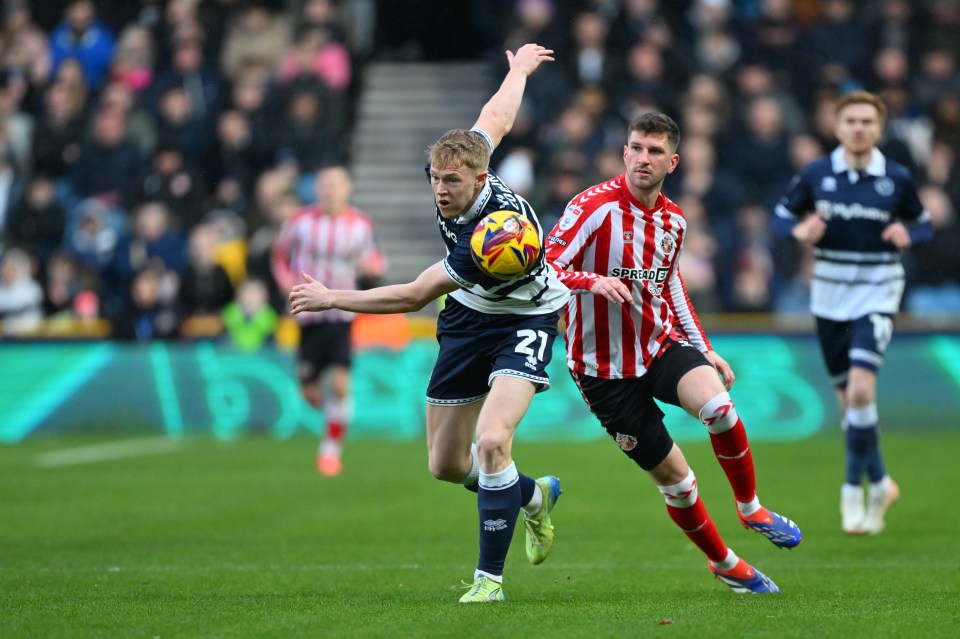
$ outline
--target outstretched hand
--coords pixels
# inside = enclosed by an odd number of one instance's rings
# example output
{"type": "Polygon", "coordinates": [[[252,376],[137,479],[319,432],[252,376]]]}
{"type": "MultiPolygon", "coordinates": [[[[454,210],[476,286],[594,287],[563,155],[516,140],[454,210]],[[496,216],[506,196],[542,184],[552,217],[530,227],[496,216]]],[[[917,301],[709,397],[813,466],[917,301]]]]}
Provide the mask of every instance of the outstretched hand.
{"type": "Polygon", "coordinates": [[[532,74],[543,61],[552,61],[555,59],[551,55],[555,51],[533,43],[528,43],[519,48],[515,54],[507,49],[506,54],[510,69],[522,72],[528,75],[532,74]]]}
{"type": "Polygon", "coordinates": [[[291,314],[296,314],[307,311],[322,311],[332,308],[332,300],[328,288],[305,272],[301,271],[301,275],[306,283],[297,284],[292,287],[289,297],[291,304],[291,314]]]}

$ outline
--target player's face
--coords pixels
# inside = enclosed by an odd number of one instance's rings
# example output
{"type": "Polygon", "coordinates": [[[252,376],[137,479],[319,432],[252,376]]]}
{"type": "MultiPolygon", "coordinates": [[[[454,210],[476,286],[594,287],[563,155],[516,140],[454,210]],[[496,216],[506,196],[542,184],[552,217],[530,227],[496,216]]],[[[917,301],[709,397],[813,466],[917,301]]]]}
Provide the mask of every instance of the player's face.
{"type": "Polygon", "coordinates": [[[623,152],[623,157],[626,170],[626,177],[631,186],[645,192],[659,190],[667,174],[673,172],[679,160],[678,156],[671,147],[666,134],[648,133],[633,130],[623,152]]]}
{"type": "Polygon", "coordinates": [[[476,175],[466,166],[438,168],[431,166],[430,173],[430,180],[436,203],[442,217],[449,219],[459,216],[466,211],[482,188],[486,177],[486,171],[476,175]]]}
{"type": "Polygon", "coordinates": [[[838,114],[835,129],[835,134],[840,143],[849,153],[862,154],[869,152],[879,140],[882,134],[882,125],[876,108],[869,104],[855,104],[846,105],[838,114]]]}

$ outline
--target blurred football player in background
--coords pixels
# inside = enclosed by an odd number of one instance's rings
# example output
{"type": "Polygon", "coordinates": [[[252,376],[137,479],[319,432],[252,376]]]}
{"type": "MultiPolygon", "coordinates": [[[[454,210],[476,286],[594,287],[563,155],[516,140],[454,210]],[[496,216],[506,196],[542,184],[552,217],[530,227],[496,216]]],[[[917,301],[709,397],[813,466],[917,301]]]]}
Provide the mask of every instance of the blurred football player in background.
{"type": "Polygon", "coordinates": [[[878,97],[863,90],[842,95],[835,103],[835,135],[841,144],[827,157],[811,162],[794,178],[776,209],[775,229],[812,248],[814,261],[810,303],[825,364],[836,390],[845,436],[845,477],[840,500],[842,531],[851,534],[878,534],[884,529],[886,511],[899,496],[899,488],[887,473],[879,445],[877,398],[877,375],[893,332],[893,316],[898,312],[906,281],[900,255],[915,243],[930,240],[933,234],[930,218],[919,199],[915,184],[907,168],[885,156],[877,147],[883,133],[886,107],[878,97]],[[869,483],[865,498],[863,484],[864,474],[869,483]]]}
{"type": "MultiPolygon", "coordinates": [[[[310,271],[335,287],[352,290],[358,288],[358,279],[379,277],[384,271],[384,259],[375,242],[373,225],[366,215],[349,204],[353,184],[344,166],[330,166],[317,171],[315,182],[317,203],[303,207],[283,225],[273,247],[273,272],[280,289],[288,294],[296,283],[300,272],[310,271]]],[[[325,415],[326,430],[317,452],[317,470],[325,476],[337,476],[342,470],[341,454],[350,418],[350,370],[352,358],[351,329],[354,313],[335,309],[331,313],[298,315],[300,336],[297,359],[297,372],[303,397],[325,415]]]]}

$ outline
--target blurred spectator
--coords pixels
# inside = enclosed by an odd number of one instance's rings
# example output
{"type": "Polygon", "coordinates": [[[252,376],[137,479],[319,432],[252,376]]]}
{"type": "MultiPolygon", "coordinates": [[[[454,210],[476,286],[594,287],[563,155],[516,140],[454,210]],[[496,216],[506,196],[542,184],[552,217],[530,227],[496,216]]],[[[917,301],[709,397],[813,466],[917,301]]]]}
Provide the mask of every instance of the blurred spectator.
{"type": "Polygon", "coordinates": [[[52,255],[48,262],[45,275],[43,279],[44,297],[44,313],[46,317],[54,320],[65,319],[73,319],[75,302],[83,292],[98,297],[99,287],[95,274],[77,262],[69,252],[61,250],[52,255]]]}
{"type": "Polygon", "coordinates": [[[150,268],[137,273],[133,279],[130,288],[131,303],[119,313],[112,317],[113,337],[120,340],[146,342],[158,339],[171,339],[177,337],[179,328],[177,315],[169,289],[163,274],[150,268]]]}
{"type": "Polygon", "coordinates": [[[132,23],[125,26],[120,35],[115,54],[110,67],[110,76],[113,81],[117,82],[138,95],[143,94],[150,86],[153,81],[153,71],[156,60],[155,55],[153,37],[149,29],[141,24],[132,23]]]}
{"type": "Polygon", "coordinates": [[[215,261],[224,269],[234,287],[246,279],[247,226],[242,216],[237,212],[227,209],[214,209],[204,214],[203,223],[214,230],[216,237],[215,261]]]}
{"type": "Polygon", "coordinates": [[[0,71],[0,137],[8,153],[9,159],[21,172],[27,170],[31,164],[31,144],[34,126],[33,117],[21,110],[21,101],[24,95],[22,90],[12,81],[10,72],[0,71]]]}
{"type": "Polygon", "coordinates": [[[697,64],[701,70],[714,76],[721,76],[727,74],[739,60],[741,55],[741,46],[730,28],[732,22],[733,4],[730,0],[697,0],[690,9],[689,19],[696,32],[692,37],[697,64]]]}
{"type": "Polygon", "coordinates": [[[265,212],[266,218],[264,222],[253,229],[248,241],[246,269],[249,278],[261,280],[267,288],[271,306],[280,313],[287,309],[287,291],[281,291],[274,277],[272,269],[272,250],[282,227],[302,206],[302,202],[295,194],[283,188],[283,183],[279,183],[280,189],[274,190],[274,186],[268,178],[272,173],[264,173],[258,188],[259,207],[265,212]]]}
{"type": "Polygon", "coordinates": [[[924,110],[931,110],[939,97],[944,94],[960,90],[960,70],[957,65],[957,54],[944,46],[931,46],[922,53],[920,61],[920,73],[914,75],[911,89],[914,101],[918,107],[924,110]]]}
{"type": "Polygon", "coordinates": [[[115,312],[126,303],[126,281],[121,266],[119,250],[125,242],[126,232],[123,225],[118,220],[123,214],[111,209],[105,202],[96,198],[90,198],[80,202],[70,217],[76,218],[72,225],[69,220],[64,244],[78,262],[95,274],[101,293],[104,312],[109,315],[115,312]]]}
{"type": "Polygon", "coordinates": [[[192,103],[184,87],[177,85],[172,85],[165,88],[159,95],[156,110],[157,128],[160,139],[168,146],[174,147],[186,157],[192,158],[202,165],[209,154],[214,142],[214,138],[203,117],[195,117],[192,111],[192,103]]]}
{"type": "Polygon", "coordinates": [[[136,145],[127,138],[125,116],[119,109],[100,109],[93,115],[93,128],[91,139],[83,145],[71,175],[72,193],[81,198],[96,197],[113,206],[129,205],[136,184],[145,167],[143,157],[136,145]]]}
{"type": "Polygon", "coordinates": [[[921,49],[924,45],[923,33],[928,30],[928,14],[920,4],[911,0],[880,0],[875,3],[873,15],[867,18],[865,28],[869,50],[878,51],[892,49],[904,52],[911,67],[918,61],[921,49]]]}
{"type": "MultiPolygon", "coordinates": [[[[181,314],[184,319],[218,317],[226,305],[231,302],[234,296],[234,288],[226,271],[217,261],[219,234],[216,228],[209,224],[202,224],[193,228],[189,237],[189,267],[181,276],[178,300],[181,314]]],[[[203,330],[203,326],[198,326],[198,330],[203,330]]]]}
{"type": "Polygon", "coordinates": [[[223,322],[231,343],[238,351],[253,352],[261,349],[266,342],[271,339],[277,327],[279,319],[277,312],[270,306],[268,289],[262,280],[248,279],[241,283],[236,292],[236,299],[223,309],[223,322]]]}
{"type": "Polygon", "coordinates": [[[130,275],[148,268],[161,272],[179,273],[186,269],[188,263],[186,242],[183,235],[172,227],[172,214],[164,202],[157,200],[147,201],[138,205],[134,212],[131,234],[124,239],[119,258],[126,273],[130,275]]]}
{"type": "Polygon", "coordinates": [[[31,253],[38,261],[38,273],[42,279],[46,264],[63,241],[66,223],[66,211],[56,199],[56,185],[50,177],[42,173],[36,173],[28,181],[24,195],[11,209],[7,223],[7,232],[13,243],[31,253]]]}
{"type": "Polygon", "coordinates": [[[79,158],[86,128],[83,97],[64,82],[53,82],[46,90],[44,96],[45,107],[43,116],[37,123],[32,150],[34,170],[46,173],[56,179],[65,178],[70,174],[74,165],[79,158]]]}
{"type": "Polygon", "coordinates": [[[912,274],[905,300],[904,307],[907,312],[925,314],[960,314],[960,224],[957,220],[956,210],[945,192],[937,186],[928,186],[920,189],[919,194],[922,202],[930,214],[935,233],[932,241],[916,247],[908,258],[912,274]]]}
{"type": "Polygon", "coordinates": [[[205,145],[211,141],[217,117],[224,101],[224,82],[218,70],[207,62],[202,46],[202,33],[190,29],[176,35],[171,59],[168,65],[159,71],[150,91],[148,101],[155,113],[159,115],[161,98],[171,89],[179,88],[187,100],[185,110],[191,122],[195,123],[203,138],[197,145],[205,145]]]}
{"type": "Polygon", "coordinates": [[[135,202],[146,200],[161,200],[173,214],[172,225],[181,230],[187,231],[201,221],[203,210],[202,206],[204,194],[202,182],[195,169],[185,164],[183,151],[176,146],[164,143],[158,146],[150,160],[150,165],[139,181],[134,197],[135,202]]]}
{"type": "Polygon", "coordinates": [[[300,31],[294,48],[284,56],[279,66],[277,77],[281,83],[287,83],[301,77],[309,77],[315,79],[334,92],[343,92],[348,88],[351,80],[352,72],[350,55],[343,43],[334,39],[332,29],[324,24],[308,24],[300,31]]]}
{"type": "Polygon", "coordinates": [[[746,62],[756,62],[761,61],[773,72],[779,86],[793,85],[803,100],[812,88],[805,62],[807,58],[804,54],[807,49],[801,34],[801,25],[796,18],[794,3],[790,0],[760,0],[758,14],[749,16],[738,25],[738,38],[743,48],[742,59],[746,62]]]}
{"type": "Polygon", "coordinates": [[[771,208],[792,175],[788,158],[789,138],[786,131],[782,108],[779,101],[769,96],[758,96],[748,105],[744,117],[744,131],[728,140],[722,162],[732,167],[748,196],[771,208]]]}
{"type": "Polygon", "coordinates": [[[65,59],[76,59],[81,65],[84,77],[91,88],[98,89],[106,77],[114,53],[115,41],[113,33],[97,18],[94,0],[68,0],[64,13],[64,20],[53,31],[50,38],[50,46],[52,57],[52,66],[55,73],[65,59]]]}
{"type": "Polygon", "coordinates": [[[49,80],[52,66],[52,59],[48,36],[31,20],[30,3],[26,0],[4,0],[3,11],[2,40],[0,40],[0,65],[9,72],[23,76],[31,87],[39,89],[49,80]]]}
{"type": "Polygon", "coordinates": [[[102,109],[115,109],[124,115],[126,137],[136,145],[143,157],[150,157],[157,143],[158,135],[157,128],[152,114],[138,103],[134,92],[124,84],[118,81],[111,81],[102,89],[98,103],[97,108],[102,109]]]}
{"type": "Polygon", "coordinates": [[[6,149],[0,146],[0,237],[9,233],[10,216],[14,207],[21,197],[24,189],[22,176],[11,163],[9,155],[6,149]]]}
{"type": "Polygon", "coordinates": [[[609,26],[599,13],[587,10],[579,13],[574,17],[571,29],[572,41],[562,49],[558,50],[557,62],[565,69],[569,79],[574,85],[589,84],[599,85],[610,95],[615,95],[623,77],[624,61],[607,48],[607,40],[609,33],[609,26]]]}
{"type": "Polygon", "coordinates": [[[720,285],[716,263],[717,259],[717,243],[711,234],[706,210],[701,200],[695,196],[688,195],[679,199],[677,203],[683,211],[688,224],[678,268],[691,301],[699,314],[719,312],[722,308],[722,301],[719,293],[720,285]]]}
{"type": "Polygon", "coordinates": [[[862,72],[867,66],[869,56],[865,45],[868,41],[864,22],[857,19],[855,0],[820,0],[820,16],[810,27],[808,32],[804,37],[804,50],[812,55],[811,75],[818,84],[825,84],[848,90],[862,87],[864,77],[862,72]]]}
{"type": "Polygon", "coordinates": [[[244,198],[248,198],[252,193],[254,183],[264,163],[264,150],[255,138],[249,117],[241,110],[229,107],[220,114],[217,125],[216,148],[209,177],[211,178],[210,187],[216,188],[218,181],[233,180],[237,182],[244,198]]]}
{"type": "Polygon", "coordinates": [[[695,198],[699,203],[697,207],[691,202],[690,207],[682,206],[683,210],[704,211],[704,220],[714,240],[713,252],[719,251],[722,256],[729,257],[735,249],[737,238],[735,223],[736,211],[744,196],[740,180],[727,167],[717,165],[714,146],[706,136],[685,136],[681,143],[680,154],[681,160],[671,179],[671,192],[676,191],[678,196],[695,198]]]}
{"type": "Polygon", "coordinates": [[[727,309],[736,312],[770,312],[773,308],[773,299],[772,284],[775,276],[772,252],[772,241],[766,205],[757,202],[747,202],[736,212],[737,245],[733,258],[732,286],[727,304],[727,309]]]}
{"type": "Polygon", "coordinates": [[[255,59],[262,61],[270,68],[274,70],[278,69],[292,39],[292,21],[287,12],[278,10],[277,4],[268,0],[245,0],[238,7],[228,24],[220,60],[222,71],[231,80],[237,77],[240,67],[246,60],[255,59]]]}
{"type": "Polygon", "coordinates": [[[328,111],[329,102],[318,83],[296,85],[291,88],[285,106],[285,115],[271,137],[274,158],[284,156],[293,157],[300,172],[306,180],[323,165],[341,163],[343,156],[336,125],[336,115],[328,111]]]}
{"type": "Polygon", "coordinates": [[[36,331],[40,326],[42,319],[43,291],[41,286],[33,277],[31,260],[28,254],[20,249],[13,248],[4,252],[0,262],[0,321],[3,335],[22,335],[36,331]]]}

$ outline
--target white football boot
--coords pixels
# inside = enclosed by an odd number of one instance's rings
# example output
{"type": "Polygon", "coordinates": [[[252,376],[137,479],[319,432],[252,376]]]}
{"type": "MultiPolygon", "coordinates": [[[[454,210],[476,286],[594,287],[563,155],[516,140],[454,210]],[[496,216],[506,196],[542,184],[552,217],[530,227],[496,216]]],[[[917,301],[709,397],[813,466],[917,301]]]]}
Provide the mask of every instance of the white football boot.
{"type": "Polygon", "coordinates": [[[863,531],[869,534],[874,535],[881,533],[885,527],[885,516],[889,508],[900,496],[899,488],[889,475],[885,475],[880,481],[869,485],[867,496],[867,508],[865,517],[863,521],[863,531]]]}
{"type": "Polygon", "coordinates": [[[840,509],[841,513],[841,526],[844,533],[851,534],[861,534],[865,533],[864,522],[866,516],[864,500],[864,489],[860,486],[855,486],[845,483],[841,489],[840,509]]]}

